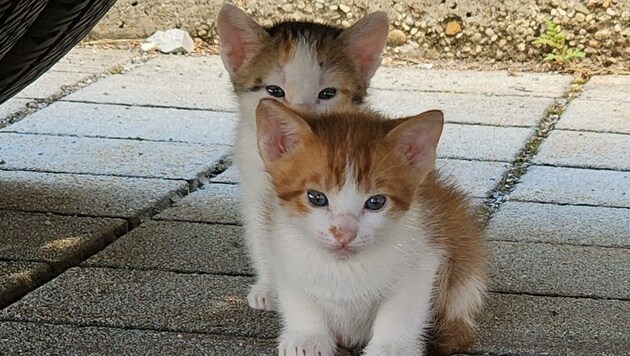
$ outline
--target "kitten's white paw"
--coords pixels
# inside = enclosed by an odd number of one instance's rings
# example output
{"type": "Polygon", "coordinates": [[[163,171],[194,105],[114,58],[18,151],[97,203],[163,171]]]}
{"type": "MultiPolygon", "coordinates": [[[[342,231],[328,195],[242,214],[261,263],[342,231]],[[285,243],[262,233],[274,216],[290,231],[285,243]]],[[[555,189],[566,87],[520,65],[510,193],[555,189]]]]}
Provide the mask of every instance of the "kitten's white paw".
{"type": "Polygon", "coordinates": [[[335,356],[335,342],[331,337],[324,335],[310,335],[286,332],[281,335],[278,356],[335,356]]]}
{"type": "Polygon", "coordinates": [[[388,343],[384,344],[368,344],[364,350],[363,356],[415,356],[424,355],[423,349],[418,346],[414,344],[398,343],[388,343]]]}
{"type": "Polygon", "coordinates": [[[271,287],[267,284],[255,283],[257,284],[252,285],[249,294],[248,292],[247,300],[250,307],[255,309],[267,311],[276,311],[276,298],[274,293],[271,287]]]}

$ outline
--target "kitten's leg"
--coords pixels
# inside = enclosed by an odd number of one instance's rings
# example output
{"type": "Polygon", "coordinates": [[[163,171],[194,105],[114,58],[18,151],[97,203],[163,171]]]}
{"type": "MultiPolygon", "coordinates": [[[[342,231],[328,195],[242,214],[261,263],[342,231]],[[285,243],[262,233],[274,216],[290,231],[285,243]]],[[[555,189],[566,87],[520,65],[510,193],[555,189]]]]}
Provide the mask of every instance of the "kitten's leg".
{"type": "Polygon", "coordinates": [[[315,305],[306,298],[286,288],[278,287],[279,306],[284,320],[284,330],[279,339],[279,343],[278,356],[334,356],[336,345],[335,341],[330,331],[327,326],[323,312],[315,305]]]}
{"type": "Polygon", "coordinates": [[[425,354],[425,346],[422,338],[427,329],[431,326],[433,315],[431,299],[433,291],[432,285],[437,269],[437,261],[436,266],[403,281],[392,292],[390,298],[386,300],[378,311],[374,322],[373,335],[363,352],[365,356],[416,356],[425,354]]]}
{"type": "Polygon", "coordinates": [[[276,297],[271,284],[271,270],[269,260],[270,257],[268,235],[268,228],[261,222],[264,218],[264,214],[263,210],[264,204],[256,194],[243,195],[243,199],[245,214],[245,238],[248,246],[248,250],[252,264],[256,273],[257,279],[256,283],[252,285],[248,294],[247,299],[249,306],[255,309],[269,311],[276,310],[276,297]]]}

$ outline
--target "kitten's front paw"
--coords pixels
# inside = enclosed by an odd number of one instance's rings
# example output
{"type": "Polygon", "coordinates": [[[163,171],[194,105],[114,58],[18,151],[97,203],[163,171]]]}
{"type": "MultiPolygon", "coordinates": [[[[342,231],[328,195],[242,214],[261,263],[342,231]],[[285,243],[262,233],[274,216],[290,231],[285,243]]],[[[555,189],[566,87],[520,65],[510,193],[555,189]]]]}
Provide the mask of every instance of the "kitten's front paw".
{"type": "Polygon", "coordinates": [[[250,307],[256,309],[266,311],[276,311],[276,298],[274,293],[271,287],[267,284],[255,283],[251,288],[249,294],[248,292],[247,300],[250,307]]]}
{"type": "Polygon", "coordinates": [[[363,352],[363,356],[415,356],[424,355],[423,349],[417,345],[413,344],[397,343],[388,343],[384,344],[368,344],[363,352]]]}
{"type": "Polygon", "coordinates": [[[324,335],[308,335],[288,332],[281,335],[278,356],[334,356],[335,352],[335,342],[331,337],[324,335]]]}

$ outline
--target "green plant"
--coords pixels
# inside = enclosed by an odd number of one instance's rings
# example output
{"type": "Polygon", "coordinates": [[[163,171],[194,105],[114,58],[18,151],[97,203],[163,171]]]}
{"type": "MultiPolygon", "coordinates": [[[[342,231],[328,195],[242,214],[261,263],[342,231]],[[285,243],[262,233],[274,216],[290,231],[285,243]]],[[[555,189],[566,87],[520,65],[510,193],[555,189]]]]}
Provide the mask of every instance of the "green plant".
{"type": "Polygon", "coordinates": [[[545,61],[552,61],[558,64],[562,64],[569,61],[581,59],[585,57],[585,53],[578,49],[570,49],[566,43],[566,36],[560,27],[547,18],[544,23],[545,30],[543,34],[542,34],[531,43],[548,46],[550,48],[551,52],[547,54],[544,58],[545,61]]]}

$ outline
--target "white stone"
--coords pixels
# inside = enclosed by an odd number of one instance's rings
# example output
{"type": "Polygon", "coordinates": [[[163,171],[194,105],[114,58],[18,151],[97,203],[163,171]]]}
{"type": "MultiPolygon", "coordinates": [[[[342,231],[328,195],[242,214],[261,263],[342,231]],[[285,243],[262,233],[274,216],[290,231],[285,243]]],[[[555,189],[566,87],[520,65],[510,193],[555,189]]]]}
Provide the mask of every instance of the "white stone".
{"type": "Polygon", "coordinates": [[[179,29],[171,29],[166,31],[158,31],[148,38],[146,42],[156,42],[158,51],[165,53],[192,52],[194,49],[194,43],[191,37],[186,31],[179,29]]]}

